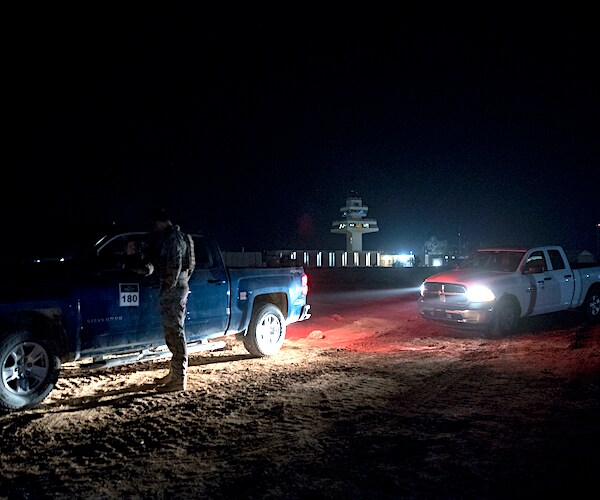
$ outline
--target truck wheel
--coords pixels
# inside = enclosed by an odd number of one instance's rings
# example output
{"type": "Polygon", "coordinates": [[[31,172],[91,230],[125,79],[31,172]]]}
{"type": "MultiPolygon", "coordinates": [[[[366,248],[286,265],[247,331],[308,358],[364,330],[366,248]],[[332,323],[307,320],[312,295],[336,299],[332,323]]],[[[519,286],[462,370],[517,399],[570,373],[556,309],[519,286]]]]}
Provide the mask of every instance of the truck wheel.
{"type": "Polygon", "coordinates": [[[49,344],[38,338],[27,330],[13,332],[2,339],[0,347],[0,408],[7,410],[22,410],[34,407],[47,397],[54,387],[57,381],[60,368],[60,361],[49,344]]]}
{"type": "Polygon", "coordinates": [[[286,325],[283,315],[278,307],[273,304],[266,304],[259,307],[253,314],[251,318],[247,333],[243,338],[244,346],[249,353],[255,356],[268,356],[276,354],[280,349],[284,341],[286,333],[286,325]]]}
{"type": "Polygon", "coordinates": [[[600,319],[600,287],[594,287],[589,290],[584,302],[582,306],[585,316],[588,321],[592,323],[597,323],[600,319]]]}
{"type": "Polygon", "coordinates": [[[518,326],[520,318],[519,309],[517,305],[511,300],[507,299],[503,299],[497,305],[494,312],[494,318],[489,332],[491,336],[498,337],[510,334],[515,332],[518,326]]]}

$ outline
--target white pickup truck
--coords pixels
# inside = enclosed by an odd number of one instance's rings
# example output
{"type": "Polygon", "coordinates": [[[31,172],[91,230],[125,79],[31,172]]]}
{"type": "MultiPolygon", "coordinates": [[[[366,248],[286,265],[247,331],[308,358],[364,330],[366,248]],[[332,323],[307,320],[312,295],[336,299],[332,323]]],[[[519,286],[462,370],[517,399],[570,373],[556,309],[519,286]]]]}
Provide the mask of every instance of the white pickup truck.
{"type": "Polygon", "coordinates": [[[570,264],[561,246],[542,246],[528,249],[489,248],[477,250],[454,269],[429,276],[422,284],[418,305],[421,318],[463,328],[471,327],[482,328],[492,335],[503,335],[516,331],[521,318],[570,309],[579,309],[585,316],[587,321],[596,322],[600,320],[600,267],[596,264],[570,264]]]}

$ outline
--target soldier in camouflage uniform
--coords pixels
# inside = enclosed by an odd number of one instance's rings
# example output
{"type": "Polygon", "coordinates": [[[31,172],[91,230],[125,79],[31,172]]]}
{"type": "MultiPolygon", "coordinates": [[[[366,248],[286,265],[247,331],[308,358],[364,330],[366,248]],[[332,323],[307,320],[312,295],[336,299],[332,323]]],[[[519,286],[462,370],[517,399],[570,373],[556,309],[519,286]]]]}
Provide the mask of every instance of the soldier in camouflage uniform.
{"type": "Polygon", "coordinates": [[[166,344],[172,354],[170,370],[166,376],[155,380],[160,386],[159,390],[164,391],[187,390],[187,367],[188,363],[187,344],[184,326],[186,314],[187,299],[189,294],[189,280],[195,268],[194,242],[191,236],[183,233],[178,225],[173,225],[168,215],[163,210],[153,216],[154,224],[154,230],[160,233],[161,238],[160,253],[158,257],[158,271],[160,283],[159,303],[166,344]]]}

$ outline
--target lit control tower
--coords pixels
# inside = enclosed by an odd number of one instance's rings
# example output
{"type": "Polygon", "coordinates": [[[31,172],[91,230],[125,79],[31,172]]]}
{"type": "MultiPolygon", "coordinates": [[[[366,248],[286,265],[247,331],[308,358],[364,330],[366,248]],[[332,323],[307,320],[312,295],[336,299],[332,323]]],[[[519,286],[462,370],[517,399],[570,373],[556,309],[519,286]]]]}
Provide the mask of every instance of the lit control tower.
{"type": "Polygon", "coordinates": [[[348,252],[362,251],[362,235],[365,233],[370,233],[379,231],[376,220],[366,218],[368,207],[362,205],[362,200],[356,191],[351,190],[346,200],[346,206],[340,208],[343,218],[332,222],[331,233],[346,234],[346,246],[348,252]]]}

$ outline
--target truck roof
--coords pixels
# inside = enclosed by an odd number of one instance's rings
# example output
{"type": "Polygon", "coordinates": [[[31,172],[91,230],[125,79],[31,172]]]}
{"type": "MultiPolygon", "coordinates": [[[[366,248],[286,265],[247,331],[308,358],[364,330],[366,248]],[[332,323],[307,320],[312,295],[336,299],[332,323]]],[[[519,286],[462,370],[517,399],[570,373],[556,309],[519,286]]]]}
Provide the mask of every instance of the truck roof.
{"type": "Polygon", "coordinates": [[[502,251],[525,252],[528,250],[524,248],[506,247],[485,247],[487,248],[482,248],[475,250],[478,251],[495,251],[493,252],[502,251]]]}

